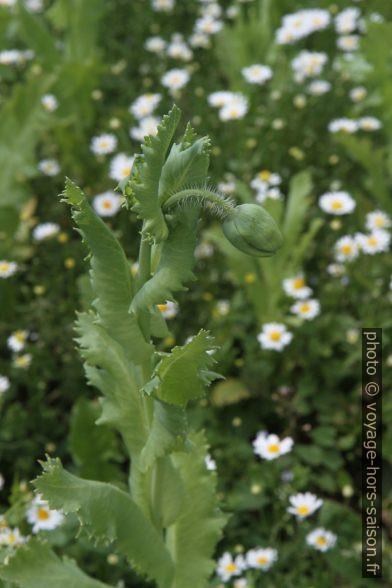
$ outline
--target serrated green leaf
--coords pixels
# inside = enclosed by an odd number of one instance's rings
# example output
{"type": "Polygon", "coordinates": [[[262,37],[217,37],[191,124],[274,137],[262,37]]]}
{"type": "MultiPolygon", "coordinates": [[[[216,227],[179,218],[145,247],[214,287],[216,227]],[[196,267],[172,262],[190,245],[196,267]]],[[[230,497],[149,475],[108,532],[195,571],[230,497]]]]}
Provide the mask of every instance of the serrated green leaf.
{"type": "Polygon", "coordinates": [[[214,570],[215,564],[212,558],[214,549],[222,534],[222,530],[228,518],[221,513],[218,507],[216,493],[216,476],[207,471],[205,464],[205,458],[207,450],[203,432],[191,436],[190,440],[193,444],[193,450],[187,453],[183,452],[173,454],[172,459],[174,464],[181,473],[184,486],[184,501],[181,513],[175,524],[170,527],[167,532],[167,544],[175,564],[175,575],[172,588],[205,588],[209,577],[214,570]]]}
{"type": "Polygon", "coordinates": [[[208,367],[212,366],[215,362],[214,358],[207,352],[214,348],[212,341],[207,332],[202,330],[189,342],[183,346],[174,347],[170,354],[164,357],[156,367],[153,374],[153,378],[158,378],[159,383],[155,379],[156,385],[155,395],[161,400],[170,404],[185,406],[189,400],[201,397],[205,392],[206,374],[208,367]]]}
{"type": "Polygon", "coordinates": [[[164,165],[163,166],[159,184],[159,199],[162,204],[167,198],[185,187],[203,184],[207,182],[207,174],[209,163],[209,157],[210,141],[208,137],[204,137],[194,141],[189,127],[183,140],[180,144],[174,143],[164,165]],[[188,145],[188,140],[192,140],[192,144],[188,145]]]}
{"type": "Polygon", "coordinates": [[[48,502],[52,508],[61,509],[66,513],[76,513],[82,525],[92,538],[98,542],[110,543],[115,541],[117,550],[148,577],[158,582],[160,586],[169,587],[173,572],[173,564],[162,537],[128,494],[108,483],[85,480],[77,477],[64,470],[59,459],[51,459],[43,464],[44,473],[34,481],[34,485],[48,502]]]}
{"type": "Polygon", "coordinates": [[[167,238],[168,230],[161,208],[158,197],[159,191],[159,181],[167,152],[180,119],[181,111],[174,105],[168,115],[164,116],[158,128],[156,136],[149,136],[145,138],[145,142],[142,146],[143,155],[136,158],[128,186],[132,189],[133,196],[138,202],[132,207],[144,221],[143,233],[146,238],[159,242],[167,238]]]}
{"type": "MultiPolygon", "coordinates": [[[[183,443],[185,436],[187,422],[184,410],[180,407],[173,405],[166,404],[158,400],[154,401],[154,412],[150,430],[147,442],[141,453],[139,466],[143,472],[147,470],[153,465],[155,460],[161,457],[174,449],[179,443],[183,443]]],[[[159,379],[157,378],[157,383],[159,386],[159,379]]]]}
{"type": "Polygon", "coordinates": [[[91,578],[78,568],[74,561],[66,558],[62,559],[58,558],[47,543],[42,543],[35,539],[30,539],[27,544],[18,547],[5,565],[0,567],[0,579],[11,582],[21,588],[108,588],[109,585],[91,578]]]}
{"type": "Polygon", "coordinates": [[[70,422],[69,447],[73,460],[78,468],[78,473],[81,477],[101,481],[110,481],[114,483],[124,482],[124,476],[118,463],[125,460],[119,449],[118,439],[114,431],[105,425],[97,426],[96,422],[101,413],[101,409],[98,403],[90,401],[84,398],[80,398],[73,407],[70,422]]]}
{"type": "Polygon", "coordinates": [[[128,358],[135,364],[143,363],[151,355],[152,347],[145,341],[134,316],[129,312],[129,308],[133,294],[132,278],[129,264],[121,246],[105,223],[95,214],[83,193],[71,180],[67,179],[64,194],[64,198],[73,208],[72,216],[92,254],[90,275],[92,287],[96,298],[94,305],[98,313],[99,321],[105,328],[110,336],[122,346],[128,358]]]}
{"type": "Polygon", "coordinates": [[[134,378],[132,366],[122,346],[111,338],[103,327],[94,321],[94,315],[83,313],[78,316],[76,328],[78,335],[77,339],[82,357],[86,360],[86,373],[89,383],[99,389],[105,397],[102,403],[102,415],[98,422],[109,424],[117,429],[122,435],[130,452],[132,453],[141,451],[147,439],[147,425],[142,406],[142,400],[134,378]]]}
{"type": "Polygon", "coordinates": [[[145,310],[150,310],[159,303],[163,303],[167,300],[174,300],[174,293],[186,290],[185,283],[195,279],[192,270],[194,263],[194,251],[196,243],[197,212],[193,210],[182,211],[181,220],[176,219],[175,224],[171,227],[168,239],[162,243],[162,250],[158,266],[152,278],[147,281],[137,293],[132,301],[131,310],[137,315],[145,310]]]}

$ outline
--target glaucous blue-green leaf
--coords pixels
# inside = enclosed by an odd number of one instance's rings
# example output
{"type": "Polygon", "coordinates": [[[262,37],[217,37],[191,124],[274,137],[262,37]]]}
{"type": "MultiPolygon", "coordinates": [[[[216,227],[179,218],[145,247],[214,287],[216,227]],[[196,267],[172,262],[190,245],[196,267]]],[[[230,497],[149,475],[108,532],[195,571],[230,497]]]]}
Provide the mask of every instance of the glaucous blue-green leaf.
{"type": "Polygon", "coordinates": [[[184,409],[181,407],[155,400],[153,416],[151,426],[146,444],[141,453],[139,467],[144,471],[150,468],[153,464],[155,460],[163,456],[184,442],[187,423],[184,409]]]}
{"type": "Polygon", "coordinates": [[[43,464],[44,473],[35,480],[34,484],[37,489],[49,503],[52,508],[61,509],[66,513],[76,513],[79,518],[82,527],[92,539],[99,543],[105,544],[115,542],[117,551],[127,558],[138,571],[155,581],[163,588],[169,588],[173,572],[173,563],[162,537],[132,499],[129,494],[108,483],[85,480],[77,477],[64,470],[59,459],[50,459],[43,464]]]}
{"type": "Polygon", "coordinates": [[[181,116],[180,110],[174,105],[168,115],[164,116],[158,128],[156,136],[147,136],[142,147],[143,154],[136,157],[131,176],[127,189],[132,191],[132,196],[136,202],[132,207],[144,221],[143,228],[143,234],[145,238],[158,242],[167,238],[168,230],[161,208],[158,197],[160,176],[168,150],[181,116]]]}
{"type": "Polygon", "coordinates": [[[99,389],[105,397],[101,403],[103,413],[98,422],[109,424],[121,432],[129,451],[132,453],[141,451],[147,440],[148,425],[142,405],[142,399],[135,381],[132,366],[122,346],[111,337],[102,326],[95,323],[93,314],[81,313],[78,317],[76,327],[78,335],[77,341],[80,347],[80,352],[86,363],[85,369],[89,383],[99,389]]]}
{"type": "Polygon", "coordinates": [[[215,377],[208,369],[216,362],[210,352],[215,348],[212,340],[208,332],[202,330],[184,346],[177,346],[159,362],[154,371],[150,387],[147,383],[145,390],[152,392],[162,401],[171,404],[185,406],[188,401],[203,396],[205,392],[205,385],[215,377]]]}
{"type": "Polygon", "coordinates": [[[11,582],[13,586],[17,586],[23,588],[108,588],[109,585],[96,580],[88,576],[77,566],[73,560],[66,558],[61,559],[55,554],[47,543],[43,543],[35,539],[30,539],[26,544],[18,547],[11,556],[6,564],[0,567],[0,578],[7,582],[11,582]]]}
{"type": "Polygon", "coordinates": [[[171,588],[205,588],[208,584],[208,579],[215,567],[213,557],[214,547],[221,537],[223,528],[227,519],[219,509],[216,493],[216,475],[208,471],[205,464],[207,449],[203,432],[190,436],[190,441],[193,445],[193,449],[188,452],[179,452],[172,455],[173,464],[180,470],[184,488],[184,500],[181,513],[175,523],[168,529],[166,542],[175,564],[175,576],[171,588]]]}
{"type": "Polygon", "coordinates": [[[194,263],[194,251],[196,243],[197,211],[191,209],[182,211],[172,222],[168,239],[162,243],[161,255],[155,273],[142,287],[135,296],[131,305],[131,310],[137,315],[142,311],[151,309],[159,303],[163,303],[167,300],[174,300],[174,293],[186,290],[185,283],[195,279],[192,271],[194,263]]]}
{"type": "Polygon", "coordinates": [[[204,185],[207,180],[207,174],[209,163],[210,141],[208,137],[205,137],[195,140],[193,132],[189,125],[180,144],[173,143],[166,161],[163,166],[159,184],[159,199],[163,204],[167,198],[185,187],[192,187],[196,185],[204,185]]]}
{"type": "Polygon", "coordinates": [[[72,206],[72,216],[92,254],[90,275],[92,287],[96,297],[94,304],[100,322],[111,336],[122,346],[127,356],[136,364],[144,363],[151,353],[152,348],[144,339],[134,316],[128,311],[133,295],[133,287],[130,267],[122,247],[104,222],[94,212],[83,193],[74,183],[67,179],[64,194],[64,200],[72,206]]]}

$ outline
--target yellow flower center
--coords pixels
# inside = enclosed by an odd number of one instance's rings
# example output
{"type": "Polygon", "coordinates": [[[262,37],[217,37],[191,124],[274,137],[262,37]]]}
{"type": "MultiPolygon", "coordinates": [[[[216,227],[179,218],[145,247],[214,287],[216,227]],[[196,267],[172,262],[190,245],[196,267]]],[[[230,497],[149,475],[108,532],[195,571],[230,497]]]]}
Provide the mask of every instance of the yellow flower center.
{"type": "Polygon", "coordinates": [[[21,331],[16,331],[14,334],[14,338],[20,343],[24,343],[26,339],[26,338],[25,334],[21,331]]]}
{"type": "Polygon", "coordinates": [[[226,565],[225,568],[228,573],[233,573],[237,571],[237,565],[235,563],[231,562],[226,565]]]}
{"type": "Polygon", "coordinates": [[[326,544],[327,542],[326,538],[325,537],[320,535],[316,538],[316,542],[318,545],[322,545],[322,546],[326,544]]]}
{"type": "Polygon", "coordinates": [[[276,443],[274,443],[268,446],[268,451],[271,453],[278,453],[280,449],[279,445],[276,443]]]}
{"type": "Polygon", "coordinates": [[[301,515],[305,515],[309,513],[310,509],[307,505],[302,505],[298,507],[297,508],[297,513],[301,515]]]}
{"type": "Polygon", "coordinates": [[[14,544],[16,541],[16,537],[15,533],[10,532],[12,533],[8,534],[7,540],[10,545],[14,544]]]}
{"type": "Polygon", "coordinates": [[[256,276],[254,273],[250,272],[245,275],[244,278],[245,283],[250,284],[254,283],[256,280],[256,276]]]}
{"type": "Polygon", "coordinates": [[[8,271],[10,266],[9,267],[9,263],[5,262],[1,262],[0,265],[0,272],[6,272],[8,271]]]}
{"type": "Polygon", "coordinates": [[[280,340],[282,336],[281,332],[277,331],[271,331],[270,334],[270,338],[274,341],[280,341],[280,340]]]}
{"type": "Polygon", "coordinates": [[[121,172],[122,177],[124,177],[124,178],[129,176],[131,172],[131,167],[129,166],[125,167],[124,167],[121,172]]]}
{"type": "Polygon", "coordinates": [[[342,208],[342,204],[341,201],[337,200],[335,200],[331,202],[331,208],[335,210],[338,210],[342,208]]]}
{"type": "Polygon", "coordinates": [[[49,516],[49,514],[48,510],[43,508],[39,508],[37,511],[37,518],[41,521],[43,521],[48,520],[49,516]]]}
{"type": "Polygon", "coordinates": [[[349,244],[345,244],[341,246],[341,251],[342,253],[347,255],[351,253],[352,253],[352,246],[349,244]]]}
{"type": "Polygon", "coordinates": [[[297,278],[293,280],[292,285],[294,289],[300,289],[304,287],[305,286],[305,282],[303,278],[297,278]]]}
{"type": "Polygon", "coordinates": [[[385,223],[385,219],[382,217],[376,217],[374,221],[377,227],[384,227],[385,223]]]}
{"type": "Polygon", "coordinates": [[[112,202],[109,200],[103,200],[102,203],[103,208],[108,209],[112,208],[112,202]]]}
{"type": "Polygon", "coordinates": [[[367,240],[368,245],[372,246],[376,246],[378,243],[378,239],[375,237],[369,237],[367,240]]]}
{"type": "Polygon", "coordinates": [[[270,178],[272,174],[271,173],[269,170],[262,170],[258,175],[260,180],[267,182],[270,178]]]}
{"type": "Polygon", "coordinates": [[[265,565],[269,563],[269,559],[268,558],[264,556],[261,556],[257,558],[257,563],[260,565],[265,565]]]}
{"type": "Polygon", "coordinates": [[[309,312],[310,310],[310,305],[307,303],[305,303],[301,305],[300,310],[303,313],[309,312]]]}
{"type": "Polygon", "coordinates": [[[99,145],[101,149],[105,149],[109,147],[109,144],[107,140],[104,140],[100,141],[99,145]]]}
{"type": "Polygon", "coordinates": [[[168,304],[166,303],[164,304],[158,304],[157,306],[159,311],[163,312],[167,310],[168,306],[168,304]]]}

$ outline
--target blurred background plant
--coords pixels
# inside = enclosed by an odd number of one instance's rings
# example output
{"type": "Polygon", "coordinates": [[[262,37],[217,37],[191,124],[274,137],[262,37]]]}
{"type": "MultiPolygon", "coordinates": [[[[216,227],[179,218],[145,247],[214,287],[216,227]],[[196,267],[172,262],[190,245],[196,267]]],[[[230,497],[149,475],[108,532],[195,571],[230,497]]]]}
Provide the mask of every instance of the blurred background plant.
{"type": "MultiPolygon", "coordinates": [[[[135,263],[139,224],[128,230],[128,213],[121,207],[116,185],[128,176],[142,136],[154,132],[160,116],[176,101],[197,130],[213,139],[211,178],[221,192],[241,203],[262,203],[282,228],[286,242],[276,257],[252,259],[231,247],[207,217],[201,229],[203,240],[197,250],[198,280],[163,310],[171,331],[161,343],[163,351],[184,342],[202,327],[212,330],[219,345],[217,371],[225,375],[192,410],[191,423],[206,429],[213,467],[217,468],[222,508],[232,513],[216,557],[222,560],[210,585],[249,586],[368,586],[360,577],[360,327],[382,325],[385,350],[390,347],[391,260],[390,251],[392,151],[391,4],[385,0],[371,2],[261,0],[206,2],[199,0],[54,0],[0,1],[0,398],[0,502],[6,530],[18,528],[22,537],[32,533],[32,522],[25,518],[33,497],[28,481],[37,475],[44,453],[57,456],[76,474],[91,479],[125,483],[125,458],[116,434],[93,424],[99,414],[95,391],[87,387],[73,341],[74,310],[88,308],[91,300],[82,246],[58,197],[66,175],[80,183],[95,208],[125,245],[131,265],[135,263]],[[255,453],[252,443],[262,430],[294,441],[290,451],[273,460],[255,453]],[[287,511],[290,496],[309,491],[325,501],[310,520],[298,521],[287,511]],[[325,552],[313,548],[305,536],[318,527],[336,534],[336,544],[325,552]],[[258,564],[249,550],[268,547],[278,552],[261,555],[268,563],[258,564]]],[[[53,546],[61,546],[86,572],[113,585],[145,586],[109,548],[95,548],[85,536],[73,541],[77,522],[68,518],[58,528],[39,531],[53,546]]],[[[384,396],[384,584],[391,580],[391,510],[392,400],[384,396]]],[[[10,549],[10,531],[2,535],[6,550],[10,549]]],[[[384,356],[387,367],[392,361],[387,350],[384,356]]],[[[392,382],[385,372],[385,388],[392,382]]]]}

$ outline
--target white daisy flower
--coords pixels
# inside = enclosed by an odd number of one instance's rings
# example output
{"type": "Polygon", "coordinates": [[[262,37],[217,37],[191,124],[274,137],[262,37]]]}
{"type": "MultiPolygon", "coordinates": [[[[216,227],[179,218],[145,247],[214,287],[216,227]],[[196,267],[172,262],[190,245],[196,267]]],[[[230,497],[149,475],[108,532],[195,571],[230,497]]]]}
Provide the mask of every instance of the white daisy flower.
{"type": "Polygon", "coordinates": [[[384,230],[389,228],[392,226],[392,222],[389,216],[380,210],[376,210],[371,212],[366,215],[366,220],[365,224],[366,228],[370,231],[377,230],[384,230]]]}
{"type": "Polygon", "coordinates": [[[0,0],[0,6],[4,6],[11,7],[16,5],[17,1],[18,0],[0,0]]]}
{"type": "Polygon", "coordinates": [[[330,22],[331,18],[329,12],[326,10],[316,8],[314,9],[309,9],[301,10],[291,14],[284,15],[282,21],[281,27],[276,31],[276,42],[279,44],[291,44],[301,39],[306,37],[315,32],[326,28],[330,22]]]}
{"type": "Polygon", "coordinates": [[[56,235],[60,230],[60,226],[56,223],[48,222],[46,223],[42,223],[38,225],[33,229],[32,233],[34,240],[39,241],[45,240],[50,238],[56,235]]]}
{"type": "Polygon", "coordinates": [[[246,588],[248,587],[248,583],[246,579],[247,578],[238,578],[233,580],[233,588],[246,588]]]}
{"type": "Polygon", "coordinates": [[[217,20],[211,17],[208,16],[197,19],[195,25],[195,32],[208,35],[212,35],[217,33],[221,30],[223,26],[223,22],[221,20],[217,20]]]}
{"type": "Polygon", "coordinates": [[[205,463],[207,470],[211,471],[215,471],[217,468],[215,460],[208,454],[207,454],[205,458],[205,463]]]}
{"type": "Polygon", "coordinates": [[[217,184],[217,186],[218,190],[226,195],[230,195],[234,193],[236,189],[236,185],[235,181],[222,181],[217,184]]]}
{"type": "Polygon", "coordinates": [[[46,110],[49,112],[51,112],[55,111],[58,107],[58,101],[56,97],[52,94],[46,94],[41,98],[41,102],[46,110]]]}
{"type": "Polygon", "coordinates": [[[336,31],[340,34],[349,34],[356,30],[358,26],[360,15],[360,10],[356,7],[351,7],[345,9],[338,14],[335,18],[335,25],[336,31]]]}
{"type": "Polygon", "coordinates": [[[51,509],[46,501],[39,495],[34,498],[26,514],[27,521],[32,525],[32,532],[35,534],[42,530],[52,530],[61,525],[64,519],[64,516],[62,512],[58,510],[51,509]]]}
{"type": "Polygon", "coordinates": [[[147,116],[139,121],[139,127],[132,127],[130,130],[130,136],[134,139],[138,141],[143,141],[146,136],[155,136],[157,133],[158,126],[161,120],[159,117],[153,116],[147,116]]]}
{"type": "Polygon", "coordinates": [[[335,247],[335,254],[337,261],[341,262],[350,261],[354,259],[358,256],[358,246],[357,241],[352,237],[347,235],[342,237],[336,242],[335,247]]]}
{"type": "Polygon", "coordinates": [[[268,66],[260,64],[254,64],[241,69],[241,71],[243,76],[248,83],[253,84],[261,85],[268,81],[272,76],[272,69],[268,66]]]}
{"type": "Polygon", "coordinates": [[[109,176],[112,179],[119,182],[127,178],[131,173],[133,164],[135,158],[132,156],[128,156],[124,153],[120,153],[113,157],[110,163],[109,176]]]}
{"type": "Polygon", "coordinates": [[[289,278],[284,279],[282,283],[285,293],[289,296],[300,299],[304,299],[309,297],[312,293],[312,289],[306,285],[304,275],[301,273],[289,278]]]}
{"type": "Polygon", "coordinates": [[[264,431],[258,433],[253,443],[254,453],[260,457],[269,460],[275,459],[291,451],[293,444],[293,440],[290,436],[280,440],[278,436],[274,434],[269,434],[264,431]]]}
{"type": "Polygon", "coordinates": [[[112,153],[116,149],[117,145],[117,139],[114,134],[109,134],[105,133],[94,137],[91,140],[90,147],[92,152],[96,155],[104,155],[112,153]]]}
{"type": "Polygon", "coordinates": [[[93,200],[93,207],[98,215],[102,217],[112,217],[120,210],[122,201],[121,197],[112,191],[106,191],[106,192],[96,195],[93,200]]]}
{"type": "Polygon", "coordinates": [[[7,527],[0,530],[0,546],[4,545],[5,546],[13,547],[25,543],[27,539],[21,534],[18,528],[9,528],[7,527]]]}
{"type": "Polygon", "coordinates": [[[339,119],[335,119],[330,122],[328,126],[328,130],[332,133],[343,132],[350,133],[355,133],[358,129],[358,125],[357,121],[351,119],[345,118],[341,118],[339,119]]]}
{"type": "Polygon", "coordinates": [[[357,121],[359,129],[367,131],[372,131],[379,130],[382,126],[382,124],[380,120],[375,117],[370,116],[366,116],[361,118],[357,121]]]}
{"type": "Polygon", "coordinates": [[[220,557],[217,563],[217,574],[223,582],[227,582],[234,577],[240,575],[245,568],[246,570],[246,563],[242,555],[237,555],[234,560],[230,553],[226,552],[220,557]]]}
{"type": "Polygon", "coordinates": [[[174,59],[178,59],[184,61],[190,61],[193,56],[192,52],[184,41],[182,35],[178,34],[174,34],[172,39],[167,48],[167,54],[170,58],[174,59]]]}
{"type": "Polygon", "coordinates": [[[10,277],[15,274],[18,269],[18,267],[17,263],[10,261],[4,260],[0,260],[0,278],[4,279],[10,277]]]}
{"type": "Polygon", "coordinates": [[[209,48],[211,44],[210,41],[210,37],[207,35],[203,33],[193,33],[189,38],[188,40],[191,47],[196,48],[209,48]]]}
{"type": "Polygon", "coordinates": [[[224,106],[220,109],[219,113],[219,117],[221,121],[235,120],[242,119],[248,111],[248,99],[243,95],[239,93],[233,95],[230,101],[224,106]]]}
{"type": "Polygon", "coordinates": [[[325,64],[327,63],[328,57],[325,53],[308,51],[309,50],[302,50],[292,61],[291,65],[294,72],[294,77],[296,81],[300,82],[307,78],[319,75],[322,71],[325,64]]]}
{"type": "Polygon", "coordinates": [[[337,47],[343,51],[347,52],[359,50],[359,43],[360,37],[357,35],[344,35],[337,38],[337,47]]]}
{"type": "Polygon", "coordinates": [[[207,99],[209,104],[214,107],[222,108],[230,103],[233,99],[235,95],[233,92],[227,91],[217,91],[210,94],[207,99]]]}
{"type": "Polygon", "coordinates": [[[308,89],[308,90],[311,95],[318,96],[322,95],[330,91],[332,86],[331,87],[331,83],[325,80],[314,80],[309,84],[308,89]]]}
{"type": "Polygon", "coordinates": [[[17,330],[10,335],[7,339],[7,345],[11,350],[15,352],[19,352],[23,350],[29,335],[29,332],[26,330],[17,330]]]}
{"type": "Polygon", "coordinates": [[[138,97],[131,105],[129,109],[130,113],[136,118],[140,120],[141,119],[152,114],[160,102],[162,97],[158,92],[154,94],[144,94],[138,97]]]}
{"type": "Polygon", "coordinates": [[[48,176],[53,177],[59,174],[60,170],[60,166],[57,160],[51,159],[43,159],[45,160],[41,160],[38,164],[38,169],[43,173],[48,176]]]}
{"type": "Polygon", "coordinates": [[[271,322],[273,323],[267,323],[262,326],[262,331],[258,334],[257,338],[259,342],[261,347],[265,349],[270,349],[280,351],[290,343],[292,339],[292,333],[287,331],[286,326],[280,323],[271,322]]]}
{"type": "Polygon", "coordinates": [[[4,393],[8,390],[10,386],[10,382],[8,377],[0,374],[0,395],[4,393]]]}
{"type": "Polygon", "coordinates": [[[230,302],[227,300],[218,300],[216,304],[216,308],[219,315],[222,316],[226,316],[229,314],[230,310],[230,302]]]}
{"type": "Polygon", "coordinates": [[[178,305],[175,303],[171,301],[167,301],[163,304],[158,304],[157,307],[158,309],[162,314],[165,319],[170,319],[175,317],[178,313],[178,305]]]}
{"type": "Polygon", "coordinates": [[[171,93],[175,92],[181,89],[188,83],[190,79],[190,75],[188,71],[184,69],[175,68],[166,72],[161,78],[161,82],[164,87],[168,88],[171,93]]]}
{"type": "Polygon", "coordinates": [[[352,88],[349,93],[349,95],[350,99],[354,102],[359,102],[363,100],[367,96],[367,92],[366,88],[362,86],[357,86],[359,87],[352,88]]]}
{"type": "Polygon", "coordinates": [[[246,561],[249,567],[255,569],[260,569],[264,571],[268,570],[278,558],[277,550],[269,547],[265,548],[258,548],[249,550],[246,554],[246,561]]]}
{"type": "Polygon", "coordinates": [[[211,257],[214,253],[214,248],[212,244],[204,241],[202,241],[196,246],[195,251],[195,258],[198,259],[203,259],[211,257]]]}
{"type": "Polygon", "coordinates": [[[166,42],[162,38],[158,36],[154,36],[147,39],[144,45],[145,49],[153,53],[163,53],[165,49],[166,45],[166,42]]]}
{"type": "Polygon", "coordinates": [[[297,301],[294,305],[292,305],[290,310],[295,314],[303,319],[310,320],[314,318],[320,314],[320,304],[318,300],[314,299],[310,299],[306,300],[297,301]]]}
{"type": "Polygon", "coordinates": [[[27,9],[31,12],[35,13],[43,11],[44,7],[44,5],[43,0],[25,0],[25,4],[27,9]]]}
{"type": "Polygon", "coordinates": [[[13,364],[15,368],[22,369],[26,369],[30,366],[32,359],[32,358],[31,354],[25,353],[27,354],[18,355],[13,358],[13,364]]]}
{"type": "Polygon", "coordinates": [[[390,234],[385,231],[381,230],[374,230],[373,232],[367,235],[359,233],[356,236],[356,240],[358,245],[360,249],[363,253],[372,255],[378,253],[388,251],[390,243],[391,238],[390,234]]]}
{"type": "Polygon", "coordinates": [[[152,0],[152,7],[154,11],[161,12],[172,12],[175,6],[175,0],[152,0]]]}
{"type": "Polygon", "coordinates": [[[355,201],[347,192],[341,191],[337,191],[335,192],[329,192],[322,195],[319,199],[319,205],[322,210],[330,214],[337,215],[342,215],[351,213],[355,209],[356,205],[355,201]]]}
{"type": "Polygon", "coordinates": [[[306,539],[307,544],[311,546],[320,551],[325,552],[334,547],[337,537],[334,533],[323,528],[316,528],[311,532],[307,534],[306,539]]]}
{"type": "Polygon", "coordinates": [[[289,501],[291,505],[287,510],[290,513],[295,515],[300,520],[302,520],[313,514],[314,512],[322,506],[323,500],[319,498],[315,495],[309,492],[304,493],[300,493],[293,495],[289,497],[289,501]]]}

